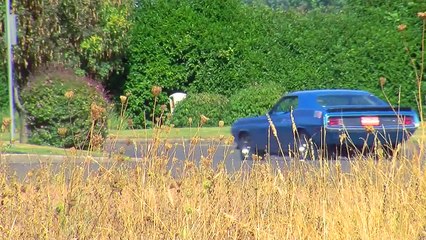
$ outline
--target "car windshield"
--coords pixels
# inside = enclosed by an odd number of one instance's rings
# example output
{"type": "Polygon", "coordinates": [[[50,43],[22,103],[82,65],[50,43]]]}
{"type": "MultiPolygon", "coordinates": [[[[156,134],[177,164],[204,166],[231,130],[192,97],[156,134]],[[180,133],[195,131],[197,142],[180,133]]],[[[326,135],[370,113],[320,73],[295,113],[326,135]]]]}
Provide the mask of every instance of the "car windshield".
{"type": "Polygon", "coordinates": [[[318,96],[317,99],[317,103],[320,105],[325,107],[330,106],[348,105],[355,106],[360,105],[364,106],[366,105],[375,106],[379,105],[384,106],[382,105],[387,105],[385,102],[373,95],[324,95],[322,96],[318,96]]]}

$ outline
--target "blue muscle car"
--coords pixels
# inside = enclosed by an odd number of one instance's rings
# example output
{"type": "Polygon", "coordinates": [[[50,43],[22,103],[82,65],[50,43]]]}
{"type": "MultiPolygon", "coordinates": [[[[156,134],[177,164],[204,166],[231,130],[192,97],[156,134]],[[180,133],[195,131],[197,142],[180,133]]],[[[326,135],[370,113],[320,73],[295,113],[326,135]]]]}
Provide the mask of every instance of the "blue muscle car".
{"type": "Polygon", "coordinates": [[[419,118],[416,112],[410,108],[402,107],[393,107],[384,101],[368,92],[356,90],[310,90],[294,92],[283,96],[266,115],[257,117],[243,118],[236,121],[232,126],[231,131],[242,159],[251,159],[253,154],[261,156],[266,153],[273,155],[278,154],[285,154],[298,153],[310,158],[317,158],[319,152],[331,154],[348,154],[348,152],[361,151],[372,148],[379,145],[391,150],[411,136],[419,126],[419,118]]]}

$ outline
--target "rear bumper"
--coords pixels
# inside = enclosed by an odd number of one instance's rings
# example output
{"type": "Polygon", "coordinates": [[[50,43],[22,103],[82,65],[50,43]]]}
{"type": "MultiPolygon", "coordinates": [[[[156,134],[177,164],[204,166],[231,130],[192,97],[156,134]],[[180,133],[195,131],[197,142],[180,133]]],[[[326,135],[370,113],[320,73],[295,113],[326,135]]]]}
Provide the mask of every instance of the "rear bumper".
{"type": "Polygon", "coordinates": [[[314,140],[319,147],[321,143],[325,143],[328,146],[332,146],[347,145],[357,147],[369,146],[373,146],[375,143],[379,142],[383,145],[395,146],[400,143],[406,140],[413,135],[417,128],[415,126],[410,128],[385,128],[387,129],[379,128],[374,128],[370,129],[362,128],[340,129],[334,128],[325,128],[325,134],[322,136],[316,136],[314,140]]]}

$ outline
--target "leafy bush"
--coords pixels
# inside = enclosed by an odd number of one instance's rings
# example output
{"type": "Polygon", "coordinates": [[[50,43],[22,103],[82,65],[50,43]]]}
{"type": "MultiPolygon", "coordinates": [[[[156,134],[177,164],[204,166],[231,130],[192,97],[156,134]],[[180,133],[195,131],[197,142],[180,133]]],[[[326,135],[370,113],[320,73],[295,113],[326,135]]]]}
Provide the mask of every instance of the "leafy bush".
{"type": "Polygon", "coordinates": [[[168,93],[161,91],[156,98],[152,92],[153,86],[150,82],[146,81],[126,81],[127,87],[126,94],[129,95],[127,111],[128,118],[132,120],[134,126],[139,127],[148,127],[152,126],[152,115],[158,116],[161,114],[160,105],[168,105],[168,93]]]}
{"type": "Polygon", "coordinates": [[[3,110],[7,109],[9,105],[8,85],[6,73],[0,70],[0,112],[3,110]]]}
{"type": "Polygon", "coordinates": [[[187,98],[177,104],[175,109],[173,113],[172,122],[177,127],[200,126],[201,114],[210,119],[202,126],[218,126],[219,121],[223,121],[226,117],[226,110],[228,106],[229,101],[225,96],[217,94],[202,93],[198,94],[189,94],[187,98]],[[193,119],[191,124],[189,119],[193,119]]]}
{"type": "Polygon", "coordinates": [[[227,116],[228,120],[227,123],[232,123],[238,118],[263,115],[273,106],[284,93],[284,87],[280,84],[270,82],[260,85],[254,85],[247,88],[243,88],[229,98],[230,103],[229,110],[227,116]]]}
{"type": "Polygon", "coordinates": [[[103,95],[102,88],[87,79],[75,76],[72,72],[64,69],[50,67],[33,75],[29,83],[23,90],[21,94],[25,109],[28,113],[27,120],[28,128],[30,131],[29,141],[34,144],[49,145],[60,147],[65,147],[88,148],[90,141],[94,147],[99,146],[102,141],[106,136],[107,132],[105,108],[107,104],[103,95]],[[93,126],[93,133],[91,130],[93,126]]]}

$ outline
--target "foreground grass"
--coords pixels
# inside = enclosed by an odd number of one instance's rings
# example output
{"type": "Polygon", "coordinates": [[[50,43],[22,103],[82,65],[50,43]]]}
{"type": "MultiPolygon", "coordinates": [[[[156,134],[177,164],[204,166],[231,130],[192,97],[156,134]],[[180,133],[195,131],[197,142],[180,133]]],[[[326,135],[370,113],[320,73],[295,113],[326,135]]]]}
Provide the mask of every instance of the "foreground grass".
{"type": "Polygon", "coordinates": [[[174,149],[170,149],[160,155],[153,154],[137,163],[137,167],[129,168],[121,161],[116,161],[112,167],[101,167],[99,171],[89,170],[88,165],[77,165],[72,162],[64,163],[63,168],[55,173],[47,165],[36,171],[29,172],[25,180],[18,180],[8,175],[6,167],[0,170],[0,239],[209,239],[403,239],[417,239],[426,237],[426,172],[415,158],[398,157],[392,161],[382,160],[377,161],[356,159],[351,164],[351,172],[343,172],[338,162],[319,162],[316,166],[306,162],[295,162],[281,171],[266,162],[254,162],[251,171],[227,172],[223,163],[216,168],[212,167],[213,148],[208,156],[202,157],[199,165],[191,160],[186,160],[174,177],[167,169],[168,156],[174,149]]]}

